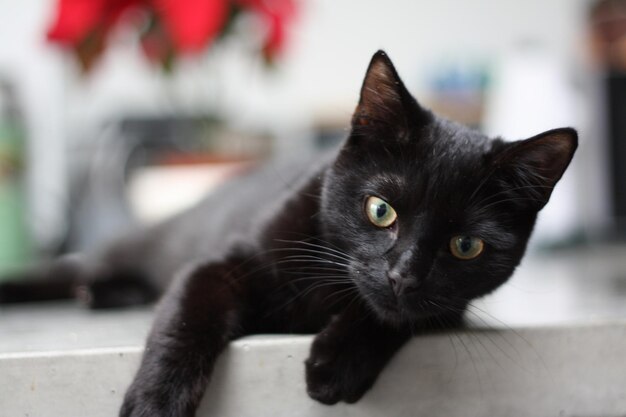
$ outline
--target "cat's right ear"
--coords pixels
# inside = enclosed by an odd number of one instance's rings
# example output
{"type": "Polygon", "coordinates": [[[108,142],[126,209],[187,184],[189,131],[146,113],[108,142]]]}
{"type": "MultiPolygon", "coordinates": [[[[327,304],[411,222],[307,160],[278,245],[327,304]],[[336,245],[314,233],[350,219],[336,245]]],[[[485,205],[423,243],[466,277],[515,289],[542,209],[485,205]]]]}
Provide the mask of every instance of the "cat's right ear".
{"type": "Polygon", "coordinates": [[[384,51],[380,50],[374,54],[367,70],[361,90],[359,102],[352,119],[353,129],[379,128],[380,127],[406,131],[417,124],[424,124],[431,114],[422,109],[405,87],[389,57],[384,51]]]}
{"type": "Polygon", "coordinates": [[[496,161],[496,166],[499,172],[500,179],[505,181],[506,188],[516,194],[515,200],[523,204],[528,204],[538,211],[547,203],[555,186],[562,176],[572,159],[578,145],[577,132],[571,128],[562,128],[545,132],[529,139],[512,143],[500,156],[496,161]]]}

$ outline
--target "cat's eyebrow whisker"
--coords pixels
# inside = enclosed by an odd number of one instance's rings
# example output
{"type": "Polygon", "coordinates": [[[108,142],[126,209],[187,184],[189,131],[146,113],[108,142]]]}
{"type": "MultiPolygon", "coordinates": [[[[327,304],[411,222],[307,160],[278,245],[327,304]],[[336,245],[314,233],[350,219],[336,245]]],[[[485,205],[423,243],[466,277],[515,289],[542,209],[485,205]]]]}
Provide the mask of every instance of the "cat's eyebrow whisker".
{"type": "Polygon", "coordinates": [[[498,192],[494,194],[490,195],[475,203],[472,203],[472,206],[479,206],[500,195],[505,194],[511,193],[516,191],[528,189],[552,189],[552,186],[534,185],[527,185],[521,186],[505,189],[498,192]]]}
{"type": "MultiPolygon", "coordinates": [[[[468,199],[470,203],[482,188],[495,173],[498,169],[497,167],[493,167],[487,174],[472,193],[468,199]]],[[[549,186],[534,185],[528,185],[528,187],[547,188],[553,188],[549,186]]],[[[544,179],[546,178],[536,173],[535,177],[538,179],[544,179]]],[[[518,187],[512,190],[523,188],[524,186],[518,187]]],[[[487,197],[490,198],[496,195],[494,195],[487,197]]],[[[509,191],[508,189],[504,191],[509,191]]]]}
{"type": "Polygon", "coordinates": [[[487,173],[483,179],[478,185],[469,198],[470,201],[475,197],[482,188],[491,178],[497,171],[499,167],[493,167],[487,173]]]}
{"type": "Polygon", "coordinates": [[[541,202],[542,200],[543,199],[528,197],[510,197],[512,198],[503,199],[486,205],[482,207],[479,209],[484,210],[495,205],[515,201],[528,201],[541,202]]]}

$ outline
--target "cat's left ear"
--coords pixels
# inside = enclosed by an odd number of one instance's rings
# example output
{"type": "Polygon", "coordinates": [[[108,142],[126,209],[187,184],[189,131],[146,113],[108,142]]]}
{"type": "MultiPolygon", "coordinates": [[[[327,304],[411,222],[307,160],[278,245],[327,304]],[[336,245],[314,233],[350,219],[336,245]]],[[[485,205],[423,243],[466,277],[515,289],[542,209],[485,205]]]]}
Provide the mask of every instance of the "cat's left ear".
{"type": "Polygon", "coordinates": [[[361,90],[359,102],[352,119],[353,128],[368,127],[390,127],[396,129],[406,129],[413,125],[423,123],[430,113],[423,110],[405,87],[388,55],[382,50],[374,54],[367,70],[361,90]]]}
{"type": "Polygon", "coordinates": [[[510,191],[520,195],[519,200],[528,203],[537,210],[542,209],[548,201],[555,186],[562,176],[572,159],[578,144],[577,132],[571,128],[562,128],[545,132],[529,139],[512,143],[497,159],[496,163],[501,173],[501,179],[506,180],[506,186],[510,191]]]}

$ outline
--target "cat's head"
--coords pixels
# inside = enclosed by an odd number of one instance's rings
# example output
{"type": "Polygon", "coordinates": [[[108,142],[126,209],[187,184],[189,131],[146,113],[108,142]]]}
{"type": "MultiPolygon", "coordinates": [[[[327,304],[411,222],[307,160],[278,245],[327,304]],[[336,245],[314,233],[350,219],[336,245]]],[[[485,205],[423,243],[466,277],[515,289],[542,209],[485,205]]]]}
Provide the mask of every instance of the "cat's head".
{"type": "Polygon", "coordinates": [[[465,308],[468,301],[491,292],[508,279],[522,258],[538,212],[549,200],[552,190],[569,164],[577,146],[577,132],[568,128],[549,131],[529,139],[512,142],[489,138],[474,130],[441,118],[422,108],[406,89],[386,54],[380,50],[374,56],[367,71],[359,102],[353,117],[351,133],[325,179],[322,202],[322,220],[328,236],[350,256],[349,273],[363,297],[381,318],[396,322],[416,319],[465,308]]]}

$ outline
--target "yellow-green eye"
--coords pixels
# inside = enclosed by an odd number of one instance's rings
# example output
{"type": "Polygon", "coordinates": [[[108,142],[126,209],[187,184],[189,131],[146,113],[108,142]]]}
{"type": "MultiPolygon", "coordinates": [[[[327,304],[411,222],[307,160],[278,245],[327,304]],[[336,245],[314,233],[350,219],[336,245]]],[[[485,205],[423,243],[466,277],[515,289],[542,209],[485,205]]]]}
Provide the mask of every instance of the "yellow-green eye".
{"type": "Polygon", "coordinates": [[[380,198],[373,196],[371,196],[366,199],[365,210],[366,214],[371,223],[380,228],[385,228],[390,226],[397,220],[397,215],[394,209],[385,201],[380,198]]]}
{"type": "Polygon", "coordinates": [[[484,248],[484,241],[479,238],[468,236],[454,236],[450,241],[450,250],[453,255],[458,258],[464,260],[468,260],[473,259],[477,257],[483,252],[484,248]]]}

